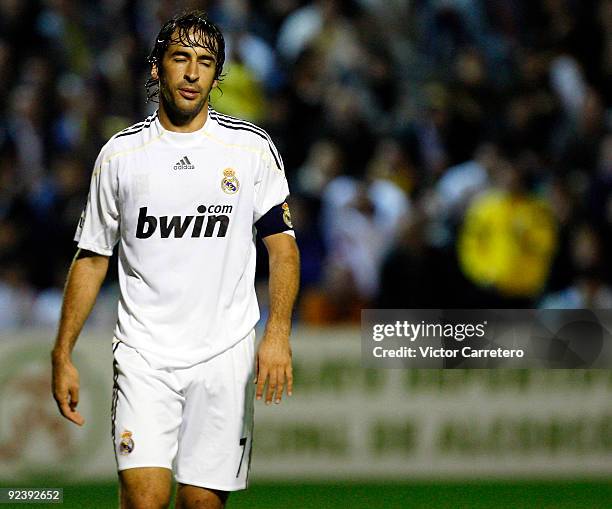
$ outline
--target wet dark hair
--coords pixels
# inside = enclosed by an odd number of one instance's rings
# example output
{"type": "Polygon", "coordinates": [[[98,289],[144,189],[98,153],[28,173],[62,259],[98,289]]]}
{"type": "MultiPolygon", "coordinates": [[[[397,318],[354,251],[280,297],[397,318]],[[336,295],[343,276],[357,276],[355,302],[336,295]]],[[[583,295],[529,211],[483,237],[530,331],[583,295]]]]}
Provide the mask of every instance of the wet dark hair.
{"type": "MultiPolygon", "coordinates": [[[[202,47],[209,51],[215,58],[215,79],[220,81],[223,77],[222,72],[225,59],[225,40],[219,27],[208,18],[206,12],[199,10],[185,12],[170,19],[162,26],[147,60],[150,65],[156,64],[158,68],[158,75],[162,72],[161,63],[164,55],[170,44],[179,43],[185,46],[195,46],[202,47]]],[[[159,79],[150,78],[145,83],[147,101],[154,100],[159,94],[159,79]]]]}

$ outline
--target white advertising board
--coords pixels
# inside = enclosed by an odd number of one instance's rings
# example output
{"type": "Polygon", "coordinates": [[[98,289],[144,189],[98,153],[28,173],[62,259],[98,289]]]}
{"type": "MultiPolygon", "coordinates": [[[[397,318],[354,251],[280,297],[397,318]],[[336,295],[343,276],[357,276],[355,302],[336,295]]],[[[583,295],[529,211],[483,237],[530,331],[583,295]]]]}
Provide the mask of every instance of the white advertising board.
{"type": "MultiPolygon", "coordinates": [[[[366,369],[361,366],[359,329],[295,329],[293,342],[295,379],[294,396],[276,406],[257,403],[252,478],[281,480],[362,479],[517,478],[586,478],[612,475],[612,370],[426,370],[366,369]]],[[[81,378],[80,409],[87,421],[81,429],[60,418],[51,395],[49,352],[53,334],[29,330],[0,341],[0,480],[12,481],[47,478],[80,481],[111,479],[116,475],[110,440],[110,400],[112,385],[112,359],[108,334],[88,331],[79,341],[74,356],[81,378]]]]}

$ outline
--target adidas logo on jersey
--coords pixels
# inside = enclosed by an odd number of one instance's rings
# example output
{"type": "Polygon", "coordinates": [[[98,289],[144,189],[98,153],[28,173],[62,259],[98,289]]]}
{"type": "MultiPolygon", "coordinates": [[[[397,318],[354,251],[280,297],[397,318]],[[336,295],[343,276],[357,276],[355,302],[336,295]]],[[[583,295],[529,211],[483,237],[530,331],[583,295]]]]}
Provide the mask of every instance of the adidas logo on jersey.
{"type": "Polygon", "coordinates": [[[174,170],[182,170],[195,169],[195,167],[190,161],[187,156],[184,156],[181,160],[176,163],[173,167],[174,170]]]}
{"type": "Polygon", "coordinates": [[[201,215],[196,216],[192,215],[182,216],[161,216],[159,217],[147,215],[147,207],[140,207],[136,232],[136,237],[142,239],[150,238],[157,230],[159,224],[159,230],[161,238],[168,238],[171,236],[175,238],[183,238],[192,224],[191,232],[189,236],[193,238],[202,237],[213,237],[216,232],[216,237],[225,237],[229,226],[230,218],[233,209],[233,205],[211,205],[207,207],[203,205],[198,205],[197,210],[201,215]],[[206,226],[203,225],[206,218],[206,226]]]}

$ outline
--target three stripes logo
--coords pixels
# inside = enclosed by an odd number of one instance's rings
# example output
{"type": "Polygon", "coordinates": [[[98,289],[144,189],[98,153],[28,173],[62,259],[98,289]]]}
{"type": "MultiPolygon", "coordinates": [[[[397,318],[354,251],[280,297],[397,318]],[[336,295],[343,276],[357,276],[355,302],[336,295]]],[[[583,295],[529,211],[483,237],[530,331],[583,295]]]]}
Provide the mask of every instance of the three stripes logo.
{"type": "Polygon", "coordinates": [[[187,156],[184,156],[181,160],[176,163],[173,167],[174,170],[184,170],[195,169],[195,166],[192,164],[187,156]]]}

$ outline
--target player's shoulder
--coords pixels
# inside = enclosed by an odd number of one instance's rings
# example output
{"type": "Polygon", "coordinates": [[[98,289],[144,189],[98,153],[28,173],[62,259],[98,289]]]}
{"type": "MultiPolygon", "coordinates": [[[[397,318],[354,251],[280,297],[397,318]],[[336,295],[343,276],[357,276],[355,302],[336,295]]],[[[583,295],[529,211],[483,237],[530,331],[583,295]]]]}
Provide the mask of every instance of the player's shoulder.
{"type": "Polygon", "coordinates": [[[221,113],[211,108],[209,110],[209,116],[215,125],[219,127],[218,132],[222,134],[224,138],[232,139],[235,141],[241,141],[245,144],[255,146],[263,146],[268,143],[272,143],[272,140],[268,133],[261,127],[249,121],[236,117],[221,113]]]}
{"type": "Polygon", "coordinates": [[[276,166],[282,171],[282,159],[271,137],[265,129],[249,121],[221,113],[211,108],[209,111],[209,117],[216,127],[216,131],[223,141],[230,145],[259,151],[264,155],[269,156],[274,160],[276,166]]]}
{"type": "Polygon", "coordinates": [[[152,127],[157,116],[157,111],[150,115],[143,120],[127,127],[116,133],[108,140],[101,150],[105,157],[111,157],[126,151],[137,148],[145,144],[157,132],[152,127]]]}

